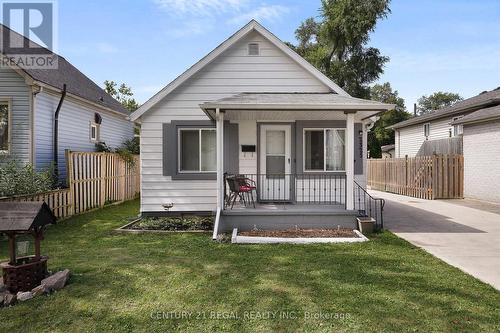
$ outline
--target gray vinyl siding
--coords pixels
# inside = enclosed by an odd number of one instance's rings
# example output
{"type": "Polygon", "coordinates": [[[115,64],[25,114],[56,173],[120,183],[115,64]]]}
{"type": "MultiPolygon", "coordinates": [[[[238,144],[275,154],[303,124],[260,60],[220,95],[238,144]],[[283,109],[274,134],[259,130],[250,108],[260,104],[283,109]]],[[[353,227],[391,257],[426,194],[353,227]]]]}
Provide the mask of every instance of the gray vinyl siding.
{"type": "MultiPolygon", "coordinates": [[[[68,96],[64,101],[59,117],[59,133],[58,156],[59,172],[61,180],[66,178],[66,171],[65,150],[68,149],[74,151],[95,151],[95,143],[90,141],[90,125],[94,119],[94,115],[97,111],[101,115],[102,121],[100,128],[100,140],[104,142],[110,147],[115,148],[119,146],[126,140],[132,138],[134,134],[133,123],[125,119],[125,116],[111,114],[109,111],[104,111],[93,106],[87,105],[68,96]]],[[[60,95],[55,95],[45,92],[40,92],[35,99],[35,152],[36,166],[39,170],[50,166],[52,162],[53,136],[53,124],[54,114],[60,99],[60,95]]]]}
{"type": "MultiPolygon", "coordinates": [[[[162,159],[163,155],[162,140],[162,124],[177,120],[209,120],[200,108],[198,104],[244,92],[330,92],[329,88],[301,67],[257,32],[252,32],[175,90],[141,117],[141,212],[163,211],[162,203],[174,203],[173,211],[214,211],[216,207],[216,182],[212,180],[174,180],[169,176],[163,176],[162,159]],[[248,42],[258,42],[260,46],[261,56],[247,56],[247,46],[248,42]]],[[[168,156],[174,156],[167,151],[168,156]]]]}
{"type": "Polygon", "coordinates": [[[0,99],[9,99],[11,102],[11,110],[12,113],[10,118],[11,124],[10,123],[11,139],[10,152],[8,156],[0,155],[0,163],[9,160],[15,160],[21,163],[30,163],[31,147],[30,141],[31,133],[30,121],[31,116],[30,103],[30,89],[23,77],[13,70],[9,68],[2,67],[0,70],[0,99]]]}

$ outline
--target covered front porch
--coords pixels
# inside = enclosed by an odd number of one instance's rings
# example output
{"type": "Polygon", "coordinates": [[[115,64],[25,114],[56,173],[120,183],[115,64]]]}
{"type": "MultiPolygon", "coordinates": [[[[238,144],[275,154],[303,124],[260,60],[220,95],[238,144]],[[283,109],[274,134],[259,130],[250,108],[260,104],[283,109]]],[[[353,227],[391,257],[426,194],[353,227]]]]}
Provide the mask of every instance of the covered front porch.
{"type": "Polygon", "coordinates": [[[335,227],[347,221],[352,222],[360,207],[356,207],[356,187],[365,188],[365,161],[368,130],[378,114],[394,106],[330,93],[244,93],[216,101],[204,103],[200,106],[208,116],[216,122],[217,169],[217,214],[215,236],[222,220],[226,226],[228,221],[245,220],[248,225],[263,226],[276,229],[280,220],[295,224],[299,220],[308,226],[326,227],[313,222],[314,218],[335,227]],[[238,136],[229,141],[232,146],[238,140],[237,149],[225,150],[224,130],[228,128],[227,124],[238,124],[238,136]],[[225,164],[232,164],[231,159],[237,159],[238,169],[231,169],[225,164]],[[260,224],[258,217],[262,217],[266,224],[260,224]]]}

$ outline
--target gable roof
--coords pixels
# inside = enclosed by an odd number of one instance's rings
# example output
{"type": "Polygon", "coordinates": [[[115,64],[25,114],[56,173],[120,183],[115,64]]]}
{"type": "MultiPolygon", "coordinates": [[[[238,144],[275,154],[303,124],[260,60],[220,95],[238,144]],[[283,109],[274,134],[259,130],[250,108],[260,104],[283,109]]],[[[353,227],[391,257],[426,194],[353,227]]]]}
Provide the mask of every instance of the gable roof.
{"type": "Polygon", "coordinates": [[[183,73],[143,104],[140,108],[130,115],[130,120],[136,120],[171,92],[211,62],[221,54],[252,31],[256,31],[262,35],[306,70],[321,82],[331,89],[335,93],[344,96],[350,96],[346,92],[312,65],[290,48],[286,44],[256,21],[252,20],[223,42],[208,54],[183,73]]]}
{"type": "MultiPolygon", "coordinates": [[[[63,57],[39,45],[5,26],[0,23],[0,36],[4,36],[4,33],[10,33],[11,38],[16,40],[16,45],[33,45],[40,49],[38,51],[51,55],[57,60],[58,65],[56,69],[37,69],[26,67],[20,65],[16,68],[35,81],[52,87],[62,91],[64,83],[67,85],[67,93],[84,99],[90,102],[112,110],[125,115],[129,115],[129,111],[123,107],[123,105],[107,93],[100,87],[70,63],[63,57]]],[[[1,54],[8,56],[12,53],[4,49],[1,54]]]]}
{"type": "Polygon", "coordinates": [[[452,121],[452,125],[466,124],[486,121],[500,118],[500,105],[497,106],[481,109],[470,114],[453,122],[452,121]]]}
{"type": "Polygon", "coordinates": [[[388,128],[396,129],[418,124],[445,117],[451,116],[469,111],[473,111],[482,108],[482,107],[500,104],[500,87],[493,90],[480,93],[479,95],[457,102],[451,106],[440,109],[424,115],[412,118],[390,126],[388,128]]]}

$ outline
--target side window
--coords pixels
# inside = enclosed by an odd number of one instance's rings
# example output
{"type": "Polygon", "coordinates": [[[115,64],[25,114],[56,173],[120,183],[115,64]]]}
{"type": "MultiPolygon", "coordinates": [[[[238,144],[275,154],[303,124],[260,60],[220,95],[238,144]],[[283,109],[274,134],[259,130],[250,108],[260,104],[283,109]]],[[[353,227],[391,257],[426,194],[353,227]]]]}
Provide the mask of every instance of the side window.
{"type": "Polygon", "coordinates": [[[100,141],[100,125],[95,123],[91,123],[90,126],[90,141],[96,143],[100,141]]]}
{"type": "Polygon", "coordinates": [[[10,103],[6,101],[0,101],[0,154],[8,154],[10,150],[10,103]]]}
{"type": "Polygon", "coordinates": [[[424,135],[426,138],[427,140],[430,135],[430,123],[426,123],[425,125],[424,123],[424,135]]]}
{"type": "MultiPolygon", "coordinates": [[[[458,136],[463,135],[463,125],[454,125],[453,128],[453,136],[458,136]]],[[[458,120],[464,117],[463,114],[462,116],[458,116],[453,118],[453,122],[454,121],[458,120]]]]}

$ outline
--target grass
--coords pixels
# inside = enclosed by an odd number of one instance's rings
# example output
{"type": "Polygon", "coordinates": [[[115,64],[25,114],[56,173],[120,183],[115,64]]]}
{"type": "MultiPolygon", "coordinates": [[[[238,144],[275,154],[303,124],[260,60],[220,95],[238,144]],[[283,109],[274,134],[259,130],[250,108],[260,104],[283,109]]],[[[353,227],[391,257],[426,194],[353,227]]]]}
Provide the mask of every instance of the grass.
{"type": "MultiPolygon", "coordinates": [[[[118,234],[112,231],[125,223],[126,218],[137,214],[138,202],[133,201],[72,218],[50,228],[42,245],[42,252],[50,256],[49,265],[52,270],[69,268],[73,274],[67,288],[48,297],[39,297],[11,308],[0,309],[1,331],[9,332],[142,331],[214,331],[271,331],[358,332],[362,331],[411,332],[473,331],[492,332],[500,330],[499,292],[416,248],[388,232],[375,236],[372,242],[355,244],[305,245],[248,245],[240,246],[211,242],[209,234],[118,234]],[[168,314],[192,313],[190,319],[167,319],[168,314]],[[257,318],[268,315],[267,311],[280,311],[276,319],[257,318]],[[305,318],[306,312],[315,314],[314,318],[305,318]],[[329,314],[342,318],[324,319],[329,314]],[[212,314],[228,318],[214,319],[212,314]]],[[[0,246],[0,256],[6,258],[6,245],[4,241],[0,246]]]]}

